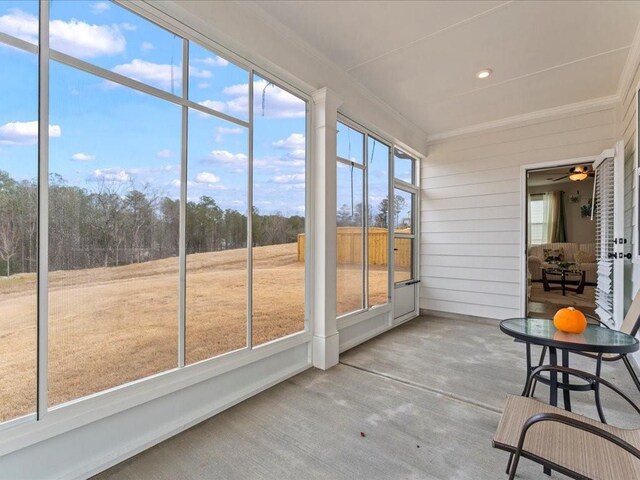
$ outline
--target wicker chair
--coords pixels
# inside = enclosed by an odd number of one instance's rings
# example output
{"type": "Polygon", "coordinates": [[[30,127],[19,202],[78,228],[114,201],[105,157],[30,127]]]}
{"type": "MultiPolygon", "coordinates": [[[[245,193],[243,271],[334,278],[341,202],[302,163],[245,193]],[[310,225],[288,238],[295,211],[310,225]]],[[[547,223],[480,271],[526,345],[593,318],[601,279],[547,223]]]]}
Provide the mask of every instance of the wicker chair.
{"type": "Polygon", "coordinates": [[[569,368],[545,365],[534,369],[525,389],[526,396],[509,395],[493,441],[493,447],[510,452],[507,470],[510,480],[514,479],[520,458],[524,457],[576,479],[590,479],[603,480],[640,478],[640,429],[630,430],[616,427],[548,405],[530,397],[532,389],[533,378],[541,372],[554,370],[578,377],[583,380],[596,382],[611,389],[625,400],[640,414],[640,408],[627,396],[612,384],[592,374],[569,368]]]}

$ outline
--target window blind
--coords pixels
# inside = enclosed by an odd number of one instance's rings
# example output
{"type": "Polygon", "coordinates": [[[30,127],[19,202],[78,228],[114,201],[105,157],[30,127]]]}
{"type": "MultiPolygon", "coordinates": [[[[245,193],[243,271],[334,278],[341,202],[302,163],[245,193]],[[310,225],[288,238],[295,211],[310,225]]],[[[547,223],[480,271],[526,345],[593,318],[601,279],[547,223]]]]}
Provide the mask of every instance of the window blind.
{"type": "Polygon", "coordinates": [[[613,326],[614,298],[613,294],[614,242],[614,163],[612,158],[607,158],[595,167],[593,213],[596,223],[597,280],[597,284],[595,292],[596,312],[601,321],[613,326]]]}

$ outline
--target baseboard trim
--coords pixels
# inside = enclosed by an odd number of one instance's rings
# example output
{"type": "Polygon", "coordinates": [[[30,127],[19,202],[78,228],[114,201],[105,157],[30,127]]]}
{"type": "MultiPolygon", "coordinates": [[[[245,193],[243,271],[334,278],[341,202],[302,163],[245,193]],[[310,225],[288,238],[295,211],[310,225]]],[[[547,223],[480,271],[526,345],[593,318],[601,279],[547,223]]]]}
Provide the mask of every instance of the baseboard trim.
{"type": "Polygon", "coordinates": [[[98,465],[88,464],[69,473],[68,478],[75,480],[85,480],[123,462],[168,439],[191,428],[240,403],[312,367],[311,363],[300,367],[296,367],[287,372],[273,376],[260,386],[248,389],[235,398],[212,409],[208,406],[193,414],[179,420],[174,421],[171,425],[161,429],[147,436],[147,440],[140,442],[133,442],[122,450],[114,454],[98,465]]]}
{"type": "Polygon", "coordinates": [[[387,324],[381,327],[376,328],[365,333],[361,335],[351,339],[345,342],[340,345],[340,354],[341,354],[352,348],[353,348],[374,338],[401,325],[418,317],[418,315],[414,315],[413,317],[409,317],[391,325],[387,324]]]}
{"type": "Polygon", "coordinates": [[[492,318],[468,315],[434,310],[420,308],[420,315],[427,317],[432,317],[444,319],[449,319],[458,320],[476,323],[481,323],[493,326],[498,326],[501,320],[492,318]]]}

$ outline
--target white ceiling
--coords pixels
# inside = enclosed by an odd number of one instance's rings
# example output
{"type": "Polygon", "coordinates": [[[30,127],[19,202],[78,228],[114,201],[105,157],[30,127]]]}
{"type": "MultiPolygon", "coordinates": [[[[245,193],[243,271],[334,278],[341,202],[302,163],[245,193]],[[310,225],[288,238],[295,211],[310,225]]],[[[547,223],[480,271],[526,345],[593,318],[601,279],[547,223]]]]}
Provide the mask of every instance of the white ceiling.
{"type": "Polygon", "coordinates": [[[553,2],[523,1],[514,2],[494,1],[271,1],[254,3],[262,12],[286,27],[431,136],[518,115],[614,95],[640,18],[640,1],[602,2],[557,1],[553,2]],[[476,79],[475,73],[486,66],[494,70],[493,76],[485,80],[476,79]]]}
{"type": "MultiPolygon", "coordinates": [[[[571,165],[534,171],[529,172],[528,183],[529,186],[541,186],[559,184],[567,184],[572,185],[576,184],[593,186],[592,177],[580,182],[572,181],[567,178],[555,180],[561,177],[568,175],[571,168],[577,165],[571,165]]],[[[580,166],[591,165],[588,163],[584,164],[579,164],[580,166]]]]}

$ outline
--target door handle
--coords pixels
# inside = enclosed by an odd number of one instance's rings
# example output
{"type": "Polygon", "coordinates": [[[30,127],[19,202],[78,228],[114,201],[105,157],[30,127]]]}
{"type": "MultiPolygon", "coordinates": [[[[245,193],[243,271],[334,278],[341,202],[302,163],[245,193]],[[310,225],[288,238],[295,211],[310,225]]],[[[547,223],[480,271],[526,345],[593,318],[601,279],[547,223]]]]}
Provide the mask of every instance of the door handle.
{"type": "Polygon", "coordinates": [[[624,253],[609,253],[608,256],[608,258],[618,259],[622,259],[627,258],[625,259],[630,259],[632,258],[632,254],[630,253],[622,254],[624,253]]]}

